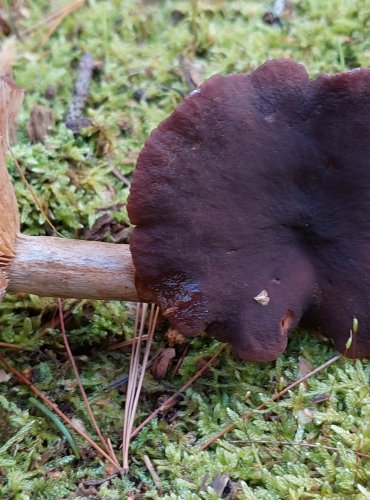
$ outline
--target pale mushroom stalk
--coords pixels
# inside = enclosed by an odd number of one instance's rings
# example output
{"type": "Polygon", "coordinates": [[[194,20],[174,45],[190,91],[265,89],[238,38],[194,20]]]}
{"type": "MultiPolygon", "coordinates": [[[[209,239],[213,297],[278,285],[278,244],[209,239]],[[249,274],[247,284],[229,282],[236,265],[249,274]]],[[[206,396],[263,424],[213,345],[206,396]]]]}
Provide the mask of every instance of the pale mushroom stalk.
{"type": "MultiPolygon", "coordinates": [[[[14,123],[14,119],[22,103],[23,91],[14,84],[11,79],[4,77],[0,79],[0,299],[5,295],[5,291],[31,293],[43,296],[68,298],[107,299],[137,301],[134,272],[129,245],[123,245],[49,237],[39,237],[20,235],[18,208],[11,180],[6,168],[5,155],[14,123]]],[[[150,301],[150,295],[146,298],[150,301]]]]}
{"type": "MultiPolygon", "coordinates": [[[[36,294],[40,296],[87,299],[138,301],[135,285],[135,274],[129,245],[67,239],[55,237],[32,236],[18,235],[15,244],[14,257],[5,271],[9,282],[7,292],[20,292],[36,294]]],[[[146,300],[150,303],[150,295],[146,300]]]]}

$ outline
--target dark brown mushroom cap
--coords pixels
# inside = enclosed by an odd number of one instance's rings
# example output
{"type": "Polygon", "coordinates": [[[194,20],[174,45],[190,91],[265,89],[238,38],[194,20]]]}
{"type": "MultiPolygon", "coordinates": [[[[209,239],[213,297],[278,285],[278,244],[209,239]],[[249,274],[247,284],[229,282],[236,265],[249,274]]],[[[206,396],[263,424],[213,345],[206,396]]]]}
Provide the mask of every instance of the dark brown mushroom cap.
{"type": "Polygon", "coordinates": [[[285,350],[288,331],[303,319],[333,339],[337,348],[352,357],[370,356],[370,69],[361,69],[310,80],[303,66],[288,60],[275,60],[266,63],[250,74],[212,77],[183,101],[176,109],[150,136],[139,157],[132,185],[128,208],[131,221],[136,225],[131,244],[139,292],[144,299],[146,289],[152,292],[164,315],[184,334],[193,335],[206,331],[220,340],[230,341],[242,359],[261,361],[272,360],[285,350]],[[348,351],[345,347],[354,318],[358,318],[359,328],[348,351]]]}

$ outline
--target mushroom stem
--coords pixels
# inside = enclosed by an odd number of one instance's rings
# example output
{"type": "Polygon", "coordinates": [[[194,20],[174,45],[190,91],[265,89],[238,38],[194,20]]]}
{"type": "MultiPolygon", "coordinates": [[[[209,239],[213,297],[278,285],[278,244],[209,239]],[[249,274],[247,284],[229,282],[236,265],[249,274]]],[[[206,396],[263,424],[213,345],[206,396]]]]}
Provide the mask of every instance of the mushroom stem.
{"type": "MultiPolygon", "coordinates": [[[[21,292],[35,294],[41,296],[88,299],[139,301],[135,285],[135,272],[132,261],[130,249],[128,245],[76,240],[53,237],[39,237],[19,235],[16,242],[15,255],[11,262],[7,272],[9,280],[8,292],[21,292]]],[[[151,298],[149,294],[146,301],[150,302],[151,298]]]]}

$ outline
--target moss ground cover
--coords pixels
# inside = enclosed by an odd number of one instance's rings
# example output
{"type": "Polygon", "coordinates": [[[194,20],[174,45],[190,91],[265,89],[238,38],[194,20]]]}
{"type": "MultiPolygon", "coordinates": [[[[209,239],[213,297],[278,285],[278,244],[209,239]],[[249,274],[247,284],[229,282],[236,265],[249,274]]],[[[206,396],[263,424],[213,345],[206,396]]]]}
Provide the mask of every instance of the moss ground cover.
{"type": "MultiPolygon", "coordinates": [[[[64,3],[36,1],[23,3],[13,15],[11,25],[21,36],[13,42],[17,50],[13,78],[27,92],[19,121],[18,139],[12,150],[44,210],[60,234],[81,239],[92,231],[107,241],[115,241],[115,226],[129,230],[129,222],[124,210],[129,188],[114,173],[118,171],[129,180],[138,153],[149,133],[191,89],[188,83],[217,73],[246,72],[272,57],[290,57],[305,64],[312,77],[321,72],[336,72],[359,66],[370,66],[370,0],[297,1],[288,6],[280,18],[271,24],[262,19],[272,6],[264,2],[208,0],[177,1],[91,0],[64,19],[50,37],[46,14],[64,3]],[[73,92],[78,62],[85,52],[90,52],[98,63],[84,111],[92,124],[76,136],[63,123],[73,92]],[[51,109],[56,121],[44,143],[31,144],[25,129],[32,109],[38,103],[51,109]],[[98,221],[109,213],[103,234],[98,221]],[[38,28],[26,32],[42,20],[38,28]]],[[[286,353],[276,363],[262,364],[238,364],[226,350],[211,369],[190,388],[170,415],[161,415],[144,429],[132,443],[130,474],[95,487],[78,487],[81,482],[109,475],[109,467],[74,433],[73,437],[82,455],[78,459],[53,421],[30,400],[30,391],[12,378],[0,382],[0,497],[12,499],[102,498],[106,499],[139,498],[197,499],[234,498],[261,499],[370,498],[370,361],[341,360],[274,404],[267,401],[272,394],[297,378],[305,360],[315,368],[335,354],[327,343],[299,330],[293,335],[286,353]],[[239,422],[234,430],[203,453],[198,448],[216,432],[265,400],[268,407],[246,422],[239,422]],[[164,492],[159,494],[142,459],[148,454],[160,478],[164,492]]],[[[134,315],[130,303],[64,301],[67,330],[85,387],[102,430],[118,451],[120,445],[124,396],[121,389],[106,390],[110,382],[128,372],[129,351],[108,351],[109,344],[132,337],[134,315]]],[[[58,307],[54,299],[9,294],[0,307],[1,341],[22,345],[22,351],[5,351],[7,359],[25,374],[69,415],[91,430],[54,318],[58,307]]],[[[173,394],[219,346],[208,339],[193,339],[178,373],[157,381],[147,372],[137,423],[154,409],[160,396],[173,394]]],[[[36,235],[53,234],[9,157],[9,165],[18,198],[23,233],[36,235]]],[[[167,344],[164,336],[158,335],[153,352],[167,344]]],[[[4,16],[8,18],[13,7],[4,2],[4,16]]]]}

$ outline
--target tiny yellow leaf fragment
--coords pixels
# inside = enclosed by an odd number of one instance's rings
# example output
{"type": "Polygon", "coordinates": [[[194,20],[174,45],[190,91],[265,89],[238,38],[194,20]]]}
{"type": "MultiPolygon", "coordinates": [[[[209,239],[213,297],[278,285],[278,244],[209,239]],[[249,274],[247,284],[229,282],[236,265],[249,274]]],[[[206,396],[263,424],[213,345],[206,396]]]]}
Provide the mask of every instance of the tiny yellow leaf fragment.
{"type": "Polygon", "coordinates": [[[262,290],[258,295],[253,298],[256,302],[264,306],[266,306],[269,304],[270,300],[268,293],[266,290],[262,290]]]}

